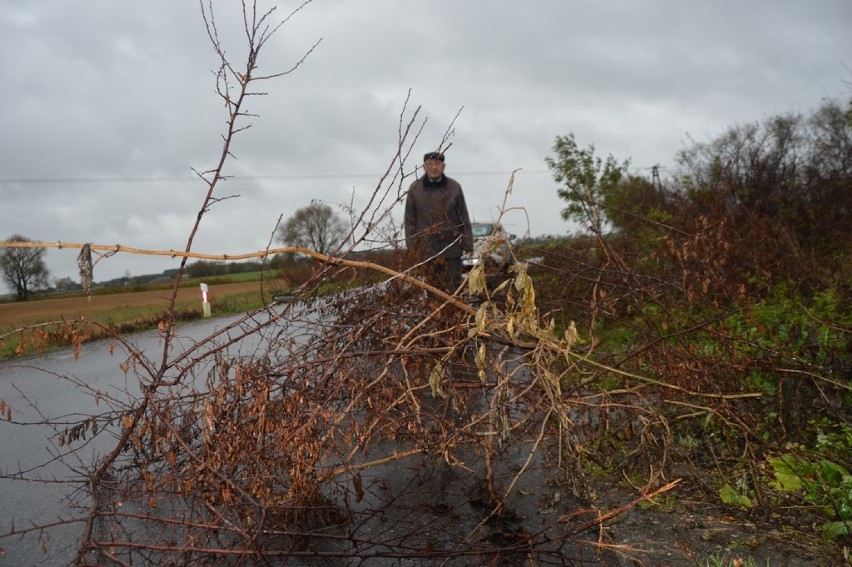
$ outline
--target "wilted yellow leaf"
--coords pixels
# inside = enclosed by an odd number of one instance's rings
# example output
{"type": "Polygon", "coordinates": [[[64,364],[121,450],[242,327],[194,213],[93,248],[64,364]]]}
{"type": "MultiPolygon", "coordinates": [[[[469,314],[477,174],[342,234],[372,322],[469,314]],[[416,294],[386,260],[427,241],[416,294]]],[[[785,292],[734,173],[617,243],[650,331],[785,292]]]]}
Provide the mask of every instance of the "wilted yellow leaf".
{"type": "Polygon", "coordinates": [[[514,280],[514,284],[515,288],[519,291],[523,291],[527,287],[529,279],[525,270],[519,270],[514,280]]]}
{"type": "Polygon", "coordinates": [[[476,295],[486,290],[486,284],[484,270],[482,263],[480,263],[471,270],[468,279],[468,290],[471,295],[476,295]]]}
{"type": "Polygon", "coordinates": [[[482,383],[485,383],[487,377],[485,369],[486,359],[486,346],[484,342],[479,345],[476,354],[475,361],[478,371],[478,375],[482,383]]]}
{"type": "Polygon", "coordinates": [[[544,370],[544,376],[547,382],[554,388],[557,398],[561,397],[561,385],[558,378],[556,374],[548,370],[544,370]]]}
{"type": "Polygon", "coordinates": [[[579,333],[576,328],[574,321],[571,321],[567,327],[564,332],[564,340],[568,349],[570,349],[576,344],[580,341],[580,337],[579,333]]]}
{"type": "Polygon", "coordinates": [[[484,333],[486,328],[487,320],[487,310],[490,303],[486,301],[481,304],[477,311],[475,319],[477,332],[484,333]]]}
{"type": "Polygon", "coordinates": [[[429,383],[433,396],[444,398],[445,396],[442,387],[442,382],[445,372],[442,362],[438,362],[432,370],[429,377],[429,383]]]}

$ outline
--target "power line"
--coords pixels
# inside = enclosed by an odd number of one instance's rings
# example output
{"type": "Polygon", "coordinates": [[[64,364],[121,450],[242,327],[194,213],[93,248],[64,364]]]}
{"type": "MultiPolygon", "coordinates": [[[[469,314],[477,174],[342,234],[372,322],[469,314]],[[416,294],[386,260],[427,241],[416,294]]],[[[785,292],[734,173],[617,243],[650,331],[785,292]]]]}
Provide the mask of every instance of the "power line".
{"type": "MultiPolygon", "coordinates": [[[[26,184],[35,185],[74,184],[89,183],[93,184],[108,183],[184,183],[200,181],[197,176],[128,176],[126,177],[34,177],[0,178],[0,185],[26,184]]],[[[224,176],[223,181],[257,181],[280,180],[309,180],[367,178],[376,179],[381,177],[382,173],[343,173],[272,174],[268,175],[242,175],[224,176]]],[[[489,171],[450,171],[450,177],[480,176],[491,175],[510,175],[513,171],[501,170],[489,171]]],[[[651,170],[653,181],[659,181],[659,171],[667,168],[658,165],[644,168],[631,168],[635,171],[651,170]]],[[[521,169],[516,170],[516,174],[548,174],[552,171],[545,169],[521,169]]]]}
{"type": "MultiPolygon", "coordinates": [[[[166,182],[194,182],[199,181],[199,177],[174,176],[176,177],[87,177],[45,178],[0,178],[0,183],[5,184],[54,184],[77,183],[134,183],[145,182],[149,183],[166,182]]],[[[222,180],[257,180],[280,179],[314,179],[344,177],[366,177],[371,174],[306,174],[302,175],[295,174],[289,175],[241,176],[225,176],[222,180]]]]}
{"type": "MultiPolygon", "coordinates": [[[[68,177],[46,178],[0,178],[0,184],[45,184],[108,183],[164,183],[175,182],[182,183],[199,181],[199,177],[171,176],[162,176],[160,177],[68,177]]],[[[379,178],[382,174],[376,173],[351,173],[319,174],[313,173],[311,174],[264,175],[237,175],[223,178],[225,181],[248,180],[260,181],[265,180],[299,180],[357,178],[379,178]]],[[[459,172],[452,172],[451,176],[504,175],[510,175],[511,171],[463,171],[459,172]]],[[[548,173],[548,170],[528,170],[522,169],[517,173],[526,174],[533,174],[548,173]]]]}

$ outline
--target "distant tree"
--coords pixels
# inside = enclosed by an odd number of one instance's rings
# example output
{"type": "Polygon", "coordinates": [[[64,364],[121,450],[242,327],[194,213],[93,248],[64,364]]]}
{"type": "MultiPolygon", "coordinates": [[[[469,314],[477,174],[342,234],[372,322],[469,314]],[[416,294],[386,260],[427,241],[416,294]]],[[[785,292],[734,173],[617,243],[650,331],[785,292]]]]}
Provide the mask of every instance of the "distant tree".
{"type": "Polygon", "coordinates": [[[193,278],[202,277],[208,277],[228,274],[228,267],[226,263],[219,261],[212,261],[200,260],[195,262],[188,264],[186,268],[186,272],[188,276],[193,278]]]}
{"type": "Polygon", "coordinates": [[[278,240],[289,246],[297,246],[310,249],[319,253],[328,255],[336,249],[347,235],[347,227],[343,220],[335,214],[330,206],[320,203],[312,203],[312,204],[297,210],[278,231],[278,240]]]}
{"type": "Polygon", "coordinates": [[[268,262],[268,266],[273,269],[279,270],[285,267],[293,262],[293,254],[274,254],[268,262]]]}
{"type": "Polygon", "coordinates": [[[674,199],[661,185],[644,177],[633,175],[627,175],[603,197],[603,202],[606,208],[606,216],[612,224],[613,228],[623,232],[628,232],[635,236],[636,232],[654,228],[659,223],[665,223],[670,219],[674,199]]]}
{"type": "Polygon", "coordinates": [[[56,278],[53,283],[54,287],[57,291],[69,291],[82,288],[80,287],[82,286],[69,277],[63,277],[59,278],[56,278]]]}
{"type": "MultiPolygon", "coordinates": [[[[0,268],[4,280],[7,284],[16,294],[17,300],[22,301],[27,300],[31,292],[41,289],[46,289],[49,285],[49,272],[44,261],[44,256],[46,252],[43,248],[22,248],[4,247],[0,255],[0,268]]],[[[19,234],[14,234],[7,239],[11,242],[31,242],[31,240],[19,234]]]]}
{"type": "Polygon", "coordinates": [[[561,213],[564,220],[574,220],[595,234],[601,235],[605,221],[612,220],[602,206],[610,195],[617,189],[629,165],[629,159],[619,165],[611,155],[604,161],[594,155],[594,145],[589,145],[585,150],[578,147],[573,134],[557,137],[553,147],[555,157],[547,157],[545,161],[551,171],[555,181],[563,186],[557,190],[559,197],[568,202],[568,206],[561,213]]]}

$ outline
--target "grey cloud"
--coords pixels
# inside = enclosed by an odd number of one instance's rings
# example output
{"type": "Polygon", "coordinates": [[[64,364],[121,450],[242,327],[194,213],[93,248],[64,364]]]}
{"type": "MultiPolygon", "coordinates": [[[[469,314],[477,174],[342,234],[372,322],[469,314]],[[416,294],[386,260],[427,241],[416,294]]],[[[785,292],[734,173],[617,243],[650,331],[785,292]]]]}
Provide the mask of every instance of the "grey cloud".
{"type": "MultiPolygon", "coordinates": [[[[574,132],[581,145],[594,144],[599,154],[631,159],[637,169],[671,162],[688,134],[702,141],[733,124],[787,111],[806,112],[826,96],[849,96],[852,6],[847,0],[684,3],[672,0],[579,2],[544,0],[526,4],[504,0],[437,0],[430,2],[314,0],[284,25],[264,49],[258,73],[275,73],[291,68],[320,37],[323,41],[294,74],[255,84],[264,94],[247,100],[251,127],[237,136],[226,172],[237,177],[219,187],[220,195],[240,195],[217,204],[203,223],[196,246],[207,252],[239,253],[264,248],[277,219],[316,198],[333,203],[363,202],[394,157],[405,98],[411,96],[403,123],[419,105],[425,124],[404,173],[412,174],[422,149],[435,147],[460,109],[451,140],[447,172],[462,182],[475,217],[493,217],[513,169],[521,168],[508,206],[525,207],[533,233],[561,233],[572,229],[558,216],[562,206],[543,161],[556,136],[574,132]]],[[[119,4],[108,0],[54,0],[35,3],[12,0],[0,15],[0,77],[4,127],[0,134],[0,238],[17,231],[31,238],[121,244],[143,248],[182,248],[206,188],[189,170],[212,168],[220,150],[227,112],[213,89],[217,61],[205,32],[197,3],[159,0],[119,4]],[[37,184],[43,177],[64,180],[37,184]]],[[[217,2],[216,22],[230,57],[239,62],[246,45],[237,3],[217,2]]],[[[96,280],[174,267],[173,260],[115,256],[97,265],[96,280]]],[[[48,263],[55,276],[75,276],[74,254],[64,250],[49,252],[48,263]]],[[[527,216],[517,209],[507,221],[520,234],[527,216]]],[[[279,18],[299,4],[281,5],[279,18]]],[[[395,192],[406,187],[410,179],[396,182],[395,192]]]]}

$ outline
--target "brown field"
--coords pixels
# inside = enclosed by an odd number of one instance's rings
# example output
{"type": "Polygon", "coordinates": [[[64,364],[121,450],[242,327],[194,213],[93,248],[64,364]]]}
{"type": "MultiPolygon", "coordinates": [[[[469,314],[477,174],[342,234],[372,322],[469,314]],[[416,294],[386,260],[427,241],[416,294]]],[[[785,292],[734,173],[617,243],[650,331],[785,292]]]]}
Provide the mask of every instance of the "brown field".
{"type": "MultiPolygon", "coordinates": [[[[135,310],[149,313],[157,308],[165,310],[172,293],[171,289],[122,293],[76,297],[57,298],[0,304],[0,333],[30,325],[53,321],[85,318],[89,320],[102,320],[112,312],[131,313],[135,310]]],[[[216,299],[229,295],[260,290],[260,281],[249,281],[235,283],[221,284],[210,287],[211,296],[210,300],[215,315],[216,299]]],[[[179,308],[201,307],[201,293],[198,286],[187,288],[181,288],[178,293],[177,301],[179,308]]]]}

